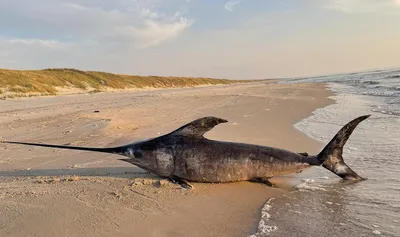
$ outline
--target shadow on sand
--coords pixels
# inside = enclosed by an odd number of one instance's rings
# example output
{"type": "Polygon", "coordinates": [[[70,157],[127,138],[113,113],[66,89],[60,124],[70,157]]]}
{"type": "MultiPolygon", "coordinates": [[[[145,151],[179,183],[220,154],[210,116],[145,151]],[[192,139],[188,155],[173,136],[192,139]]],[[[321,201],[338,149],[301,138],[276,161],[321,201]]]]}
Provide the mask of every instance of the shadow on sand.
{"type": "Polygon", "coordinates": [[[81,168],[59,169],[40,169],[22,170],[4,171],[0,171],[0,178],[15,177],[28,177],[51,176],[67,176],[71,175],[84,176],[102,176],[106,177],[129,178],[160,178],[156,175],[152,174],[137,167],[105,167],[103,168],[81,168]]]}

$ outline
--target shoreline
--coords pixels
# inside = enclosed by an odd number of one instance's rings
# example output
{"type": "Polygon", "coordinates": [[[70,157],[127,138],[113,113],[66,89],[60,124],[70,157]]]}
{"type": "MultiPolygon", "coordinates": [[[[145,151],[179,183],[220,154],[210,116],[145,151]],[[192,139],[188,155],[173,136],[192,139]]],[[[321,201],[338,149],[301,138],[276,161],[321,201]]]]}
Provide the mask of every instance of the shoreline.
{"type": "MultiPolygon", "coordinates": [[[[0,201],[0,209],[8,218],[0,217],[0,225],[11,220],[15,225],[0,232],[1,236],[23,236],[36,233],[42,236],[51,236],[61,231],[72,236],[133,236],[214,236],[247,236],[255,233],[260,219],[260,210],[269,198],[276,197],[293,188],[296,175],[272,179],[280,188],[270,188],[260,184],[245,182],[222,184],[194,184],[195,189],[188,192],[168,183],[161,187],[156,187],[158,179],[137,168],[122,165],[112,156],[80,152],[56,151],[47,149],[0,145],[0,149],[7,159],[0,159],[0,177],[10,173],[9,178],[2,178],[1,187],[9,191],[0,201]],[[20,177],[18,171],[13,178],[13,171],[29,170],[44,174],[41,170],[61,170],[76,163],[81,174],[89,172],[89,176],[79,176],[80,180],[75,182],[35,183],[38,176],[20,177]],[[132,185],[137,177],[145,177],[147,184],[132,185]],[[26,218],[17,215],[14,210],[19,210],[26,218]],[[80,222],[73,221],[78,212],[80,222]],[[27,222],[27,217],[40,216],[27,222]],[[43,206],[54,211],[46,212],[43,206]],[[61,220],[53,219],[54,215],[59,216],[61,220]],[[19,158],[11,153],[19,153],[19,158]]],[[[129,93],[116,93],[107,96],[109,100],[105,106],[105,95],[92,97],[72,96],[80,107],[72,108],[70,101],[64,97],[55,97],[56,104],[39,106],[25,99],[24,112],[0,111],[0,116],[6,118],[0,127],[4,132],[0,139],[60,143],[75,141],[75,145],[96,146],[110,146],[128,142],[135,138],[153,137],[176,128],[183,123],[205,114],[226,118],[230,122],[224,126],[218,126],[206,134],[207,138],[274,146],[301,152],[317,153],[323,144],[310,138],[294,127],[296,123],[312,115],[313,110],[335,103],[327,97],[334,94],[323,84],[298,84],[292,85],[256,83],[242,85],[231,85],[218,88],[199,88],[175,91],[171,93],[160,91],[152,93],[144,92],[139,97],[129,93]],[[44,133],[42,128],[33,128],[37,123],[44,124],[48,132],[44,133]],[[92,110],[102,106],[99,113],[93,114],[92,110]],[[51,117],[55,107],[59,108],[56,116],[51,117]],[[88,124],[96,129],[86,131],[88,124]],[[181,114],[180,119],[174,119],[177,113],[181,114]],[[34,136],[26,133],[29,127],[34,136]],[[61,134],[70,126],[69,133],[61,134]]],[[[42,179],[51,178],[43,175],[42,179]]]]}
{"type": "MultiPolygon", "coordinates": [[[[318,82],[318,84],[322,84],[324,85],[324,89],[328,91],[329,93],[330,94],[326,96],[326,99],[330,100],[330,102],[324,106],[319,107],[312,111],[310,115],[307,117],[299,120],[294,123],[293,126],[295,129],[299,131],[305,135],[309,138],[319,142],[325,145],[325,143],[311,134],[310,133],[309,131],[302,130],[301,124],[306,120],[307,120],[319,113],[319,110],[323,110],[328,107],[332,105],[338,104],[337,98],[339,94],[337,91],[333,90],[331,83],[327,82],[318,82]]],[[[303,82],[298,82],[301,83],[305,83],[303,82]]]]}
{"type": "Polygon", "coordinates": [[[374,235],[393,236],[400,232],[398,224],[400,216],[393,208],[400,204],[396,188],[399,184],[398,165],[396,154],[398,154],[400,133],[395,129],[400,120],[397,113],[399,107],[398,96],[393,89],[393,85],[398,85],[398,81],[386,81],[387,74],[382,73],[377,77],[373,77],[369,74],[362,77],[354,76],[343,77],[341,83],[335,78],[328,85],[332,92],[335,103],[315,110],[311,116],[298,122],[295,127],[309,136],[326,144],[331,141],[334,135],[350,121],[365,114],[371,117],[360,123],[351,135],[344,147],[342,156],[348,166],[366,180],[362,182],[352,183],[345,182],[338,176],[322,168],[311,169],[298,175],[301,180],[300,190],[289,193],[284,196],[273,201],[270,212],[271,218],[263,218],[267,225],[279,227],[277,231],[269,235],[274,236],[290,236],[294,233],[298,236],[328,236],[339,233],[344,236],[370,236],[374,235]],[[353,218],[351,222],[342,222],[349,217],[353,218]],[[353,83],[356,78],[359,83],[353,83]]]}

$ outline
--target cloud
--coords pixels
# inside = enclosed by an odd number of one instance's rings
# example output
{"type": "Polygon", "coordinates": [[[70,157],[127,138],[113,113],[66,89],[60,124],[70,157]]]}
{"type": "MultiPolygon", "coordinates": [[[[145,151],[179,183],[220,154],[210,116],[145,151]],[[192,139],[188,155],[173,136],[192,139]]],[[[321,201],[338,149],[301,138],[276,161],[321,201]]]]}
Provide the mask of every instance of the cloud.
{"type": "Polygon", "coordinates": [[[7,43],[11,45],[9,46],[15,45],[19,46],[23,45],[28,46],[36,46],[49,48],[58,49],[64,49],[68,47],[69,43],[65,43],[54,40],[50,40],[32,39],[13,38],[11,39],[2,39],[1,38],[0,43],[7,44],[7,43]]]}
{"type": "Polygon", "coordinates": [[[229,1],[225,3],[224,8],[227,10],[232,12],[234,9],[242,0],[238,0],[234,1],[229,1]]]}
{"type": "Polygon", "coordinates": [[[6,38],[2,37],[0,40],[0,67],[23,68],[34,68],[40,65],[40,67],[48,67],[47,65],[62,67],[63,60],[67,58],[69,54],[73,55],[77,48],[76,44],[69,42],[63,42],[55,40],[46,40],[27,38],[6,38]]]}
{"type": "MultiPolygon", "coordinates": [[[[23,0],[21,1],[8,1],[0,3],[0,26],[3,32],[9,32],[19,35],[28,36],[33,44],[32,38],[36,38],[38,42],[51,44],[52,40],[63,41],[72,41],[76,42],[89,41],[99,42],[104,45],[121,43],[138,48],[145,48],[161,44],[181,34],[193,24],[194,20],[181,15],[178,4],[174,10],[162,11],[162,1],[158,0],[137,0],[133,1],[127,0],[110,1],[100,0],[99,1],[91,0],[80,1],[78,0],[62,1],[58,0],[45,0],[35,1],[23,0]]],[[[174,6],[170,7],[166,9],[174,9],[174,6]]],[[[4,37],[8,35],[0,35],[4,37]]]]}
{"type": "Polygon", "coordinates": [[[345,13],[372,13],[376,12],[383,13],[392,13],[397,12],[400,8],[400,0],[329,0],[327,4],[323,8],[339,11],[345,13]]]}
{"type": "Polygon", "coordinates": [[[166,40],[174,38],[187,28],[194,22],[182,17],[178,21],[171,23],[165,24],[167,23],[162,23],[152,20],[147,20],[144,22],[145,26],[139,29],[135,28],[129,28],[121,29],[121,34],[126,35],[132,34],[132,37],[137,41],[137,47],[141,48],[145,48],[157,45],[166,40]]]}
{"type": "MultiPolygon", "coordinates": [[[[154,57],[153,52],[160,49],[155,47],[177,39],[193,24],[194,20],[187,17],[183,14],[186,2],[182,0],[172,0],[167,3],[162,0],[118,0],[114,1],[102,0],[41,0],[35,1],[21,0],[19,1],[0,1],[0,58],[0,67],[25,69],[30,68],[69,67],[91,70],[120,71],[125,72],[132,71],[132,64],[138,73],[143,71],[143,61],[151,62],[150,54],[154,57]]],[[[154,68],[153,64],[149,64],[154,68]]]]}
{"type": "Polygon", "coordinates": [[[32,0],[0,1],[0,68],[36,69],[62,67],[130,74],[174,76],[206,76],[228,78],[255,78],[295,76],[391,65],[399,65],[398,56],[400,52],[397,40],[400,32],[396,30],[400,15],[393,14],[381,18],[379,14],[366,14],[355,17],[342,17],[341,12],[356,13],[396,11],[400,7],[399,0],[349,0],[345,1],[331,0],[306,0],[301,4],[296,1],[255,1],[251,4],[249,0],[245,11],[228,18],[221,17],[221,11],[237,11],[247,2],[238,0],[233,4],[222,7],[228,0],[224,0],[219,7],[206,1],[168,0],[32,0]],[[316,17],[323,14],[328,18],[323,21],[315,21],[316,17]],[[320,9],[324,5],[331,11],[339,11],[334,14],[325,14],[327,9],[320,9]],[[293,10],[289,15],[286,9],[293,10]],[[320,29],[325,30],[322,35],[320,29]]]}

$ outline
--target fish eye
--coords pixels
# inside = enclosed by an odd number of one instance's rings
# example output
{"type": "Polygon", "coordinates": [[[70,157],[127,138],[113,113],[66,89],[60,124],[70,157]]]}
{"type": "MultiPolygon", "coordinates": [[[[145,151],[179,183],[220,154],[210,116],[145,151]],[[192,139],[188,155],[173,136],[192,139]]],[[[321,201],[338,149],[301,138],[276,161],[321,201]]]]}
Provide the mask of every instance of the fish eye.
{"type": "Polygon", "coordinates": [[[142,158],[143,157],[143,153],[139,150],[135,150],[134,153],[134,157],[137,158],[142,158]]]}

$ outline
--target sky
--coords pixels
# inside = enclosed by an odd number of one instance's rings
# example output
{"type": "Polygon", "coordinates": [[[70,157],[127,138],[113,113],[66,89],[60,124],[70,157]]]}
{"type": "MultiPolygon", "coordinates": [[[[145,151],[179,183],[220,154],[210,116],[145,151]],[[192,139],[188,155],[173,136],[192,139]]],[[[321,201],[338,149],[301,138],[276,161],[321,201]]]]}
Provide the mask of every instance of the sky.
{"type": "Polygon", "coordinates": [[[199,0],[0,0],[0,68],[21,69],[65,68],[102,71],[125,74],[146,75],[211,77],[235,79],[260,79],[282,77],[298,77],[389,68],[400,68],[400,0],[199,0]]]}

